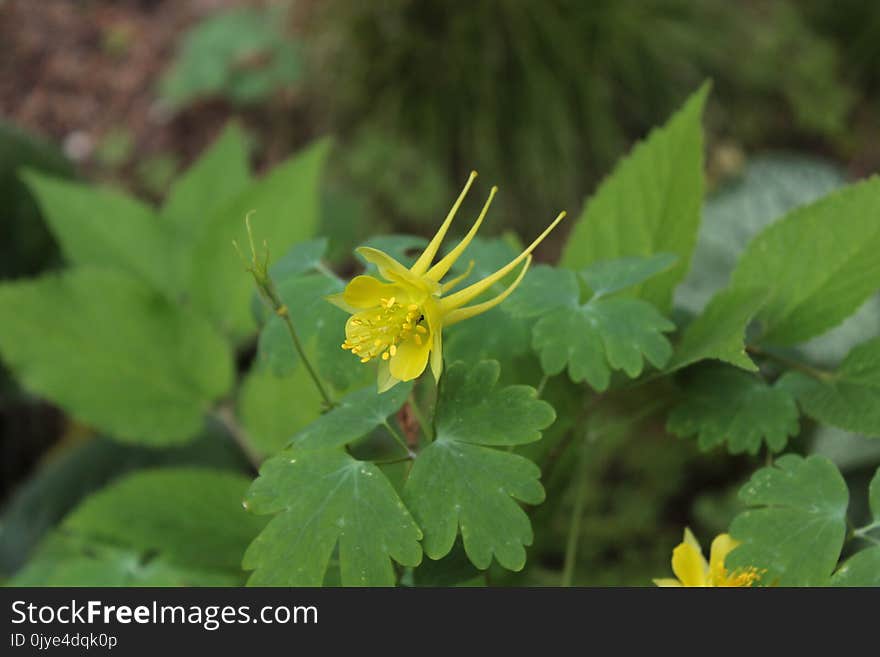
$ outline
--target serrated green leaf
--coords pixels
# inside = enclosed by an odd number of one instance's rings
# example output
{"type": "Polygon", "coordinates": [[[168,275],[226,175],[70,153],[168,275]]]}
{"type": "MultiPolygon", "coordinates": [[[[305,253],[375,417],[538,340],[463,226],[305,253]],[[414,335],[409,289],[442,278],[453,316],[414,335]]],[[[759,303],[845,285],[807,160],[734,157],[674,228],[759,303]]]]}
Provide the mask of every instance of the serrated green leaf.
{"type": "Polygon", "coordinates": [[[89,497],[65,518],[61,526],[64,530],[101,542],[134,548],[143,554],[156,552],[170,562],[203,570],[234,573],[240,571],[241,558],[248,544],[264,526],[264,520],[245,513],[241,503],[249,484],[248,479],[238,474],[202,468],[163,468],[134,473],[89,497]]]}
{"type": "Polygon", "coordinates": [[[709,359],[720,360],[749,371],[757,371],[757,367],[745,351],[745,337],[746,329],[765,301],[766,295],[762,289],[730,289],[720,292],[710,301],[701,315],[688,325],[670,363],[667,367],[668,373],[702,360],[709,359]]]}
{"type": "Polygon", "coordinates": [[[779,452],[785,447],[788,437],[799,433],[798,410],[793,398],[783,388],[768,385],[758,377],[731,367],[719,366],[700,370],[684,388],[684,398],[670,413],[666,429],[679,437],[697,436],[700,449],[707,451],[725,442],[730,453],[735,454],[746,452],[757,454],[764,440],[772,451],[779,452]]]}
{"type": "Polygon", "coordinates": [[[708,198],[705,204],[696,248],[688,275],[675,292],[676,304],[695,314],[700,313],[710,299],[727,286],[738,259],[752,238],[768,225],[796,207],[815,201],[845,183],[845,172],[839,168],[823,161],[798,155],[772,154],[750,158],[741,174],[708,198]]]}
{"type": "Polygon", "coordinates": [[[732,276],[732,287],[764,287],[768,289],[767,301],[757,316],[763,330],[759,340],[769,344],[792,345],[818,335],[835,326],[852,313],[880,287],[880,260],[875,256],[880,249],[880,225],[874,219],[880,211],[880,178],[874,178],[837,191],[810,205],[796,209],[758,235],[749,245],[732,276]]]}
{"type": "Polygon", "coordinates": [[[236,338],[246,335],[255,327],[249,309],[249,302],[254,288],[253,279],[245,272],[231,244],[234,239],[245,250],[249,244],[244,221],[247,214],[252,213],[251,223],[258,247],[265,242],[274,254],[283,254],[294,244],[312,237],[318,224],[319,206],[319,181],[330,143],[320,140],[273,169],[263,178],[253,183],[229,202],[224,204],[209,217],[199,238],[194,245],[191,290],[193,300],[223,331],[236,338]]]}
{"type": "Polygon", "coordinates": [[[115,479],[135,470],[166,465],[195,465],[220,469],[240,469],[248,466],[239,447],[226,435],[217,431],[207,431],[196,440],[185,445],[162,449],[121,443],[103,438],[96,438],[62,449],[55,450],[26,481],[18,486],[3,507],[0,517],[0,577],[16,570],[30,554],[36,543],[86,496],[115,479]]]}
{"type": "Polygon", "coordinates": [[[244,134],[238,123],[230,122],[221,134],[200,156],[197,161],[178,178],[171,187],[161,210],[161,217],[175,227],[176,231],[188,241],[200,234],[205,222],[214,211],[243,191],[251,182],[247,142],[244,134]]]}
{"type": "Polygon", "coordinates": [[[26,282],[0,285],[0,353],[25,387],[63,407],[72,415],[122,440],[158,445],[184,441],[197,435],[212,401],[226,393],[232,384],[232,361],[225,341],[201,318],[162,299],[146,285],[126,275],[106,270],[80,268],[26,282]]]}
{"type": "Polygon", "coordinates": [[[354,392],[339,400],[334,408],[321,416],[298,432],[292,437],[290,444],[298,449],[323,449],[347,445],[366,435],[375,428],[385,423],[388,417],[401,408],[412,388],[412,382],[401,382],[385,393],[378,393],[374,385],[354,392]]]}
{"type": "Polygon", "coordinates": [[[834,574],[831,581],[831,586],[838,587],[880,587],[880,546],[862,550],[846,560],[834,574]]]}
{"type": "Polygon", "coordinates": [[[731,525],[731,535],[742,544],[727,556],[725,564],[729,570],[752,567],[762,570],[761,583],[765,585],[794,586],[826,586],[838,561],[846,532],[846,514],[848,495],[846,483],[834,465],[824,457],[814,456],[806,458],[790,454],[779,458],[773,466],[760,469],[740,491],[740,500],[754,508],[738,514],[731,525]]]}
{"type": "Polygon", "coordinates": [[[854,348],[847,356],[837,371],[821,379],[815,378],[804,373],[793,371],[786,373],[779,384],[795,396],[804,412],[818,421],[869,436],[880,437],[880,338],[876,338],[854,348]]]}
{"type": "Polygon", "coordinates": [[[383,472],[373,464],[358,461],[339,449],[305,450],[294,448],[265,462],[247,497],[248,508],[257,514],[277,514],[246,551],[243,564],[246,570],[254,570],[248,583],[255,586],[318,586],[322,584],[333,551],[338,542],[341,583],[345,586],[392,586],[396,581],[391,559],[405,566],[418,566],[423,552],[419,544],[422,534],[383,472]]]}
{"type": "Polygon", "coordinates": [[[606,296],[613,293],[642,283],[661,272],[668,270],[678,259],[677,254],[665,253],[660,253],[652,256],[642,257],[628,257],[617,259],[597,262],[582,270],[580,274],[593,292],[596,297],[606,296]]]}
{"type": "Polygon", "coordinates": [[[670,303],[673,288],[685,275],[696,240],[703,194],[703,141],[701,117],[709,88],[707,83],[688,99],[682,108],[661,128],[654,131],[621,162],[587,203],[574,228],[563,252],[561,264],[568,268],[579,269],[598,261],[627,256],[645,256],[663,252],[679,255],[679,263],[667,272],[648,281],[634,290],[637,296],[665,309],[670,303]]]}
{"type": "Polygon", "coordinates": [[[81,537],[56,533],[48,536],[30,562],[7,583],[13,587],[126,587],[139,586],[146,587],[239,586],[242,581],[242,575],[222,572],[212,572],[179,566],[171,563],[162,558],[150,558],[134,549],[94,543],[81,537]]]}
{"type": "Polygon", "coordinates": [[[674,325],[665,318],[650,304],[639,299],[623,298],[601,298],[592,300],[582,306],[561,308],[542,317],[533,327],[533,346],[540,356],[542,367],[548,375],[559,374],[567,364],[570,377],[576,382],[586,381],[597,390],[604,391],[609,387],[611,370],[622,370],[633,379],[642,373],[645,358],[656,367],[662,368],[671,356],[672,347],[662,333],[674,330],[674,325]]]}
{"type": "Polygon", "coordinates": [[[67,260],[73,264],[106,266],[130,273],[169,295],[175,292],[175,265],[172,254],[171,233],[148,206],[117,191],[54,178],[34,172],[27,172],[23,177],[33,193],[52,232],[58,241],[67,260]]]}
{"type": "Polygon", "coordinates": [[[241,504],[249,480],[238,474],[202,468],[177,467],[142,471],[127,476],[89,497],[65,518],[58,533],[49,537],[32,560],[13,581],[20,586],[169,586],[202,585],[213,586],[242,584],[244,576],[239,563],[244,550],[266,522],[245,513],[241,504]]]}
{"type": "Polygon", "coordinates": [[[423,545],[426,554],[433,559],[440,559],[451,551],[460,527],[465,550],[472,563],[480,569],[488,568],[494,556],[501,565],[511,570],[520,570],[525,564],[525,548],[534,540],[529,518],[515,500],[536,505],[544,500],[544,491],[539,481],[540,470],[534,463],[516,454],[487,446],[512,446],[540,440],[541,430],[551,425],[556,416],[550,405],[537,399],[534,388],[523,386],[496,387],[500,370],[496,361],[485,361],[471,367],[459,362],[450,366],[443,376],[435,419],[436,435],[434,442],[418,455],[404,490],[404,499],[425,534],[423,545]]]}

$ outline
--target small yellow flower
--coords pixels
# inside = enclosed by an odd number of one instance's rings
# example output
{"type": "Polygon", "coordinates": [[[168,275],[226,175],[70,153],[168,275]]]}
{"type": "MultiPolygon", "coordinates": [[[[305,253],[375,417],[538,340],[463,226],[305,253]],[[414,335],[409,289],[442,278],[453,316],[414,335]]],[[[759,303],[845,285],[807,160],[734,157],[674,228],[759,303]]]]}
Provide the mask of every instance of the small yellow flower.
{"type": "Polygon", "coordinates": [[[662,587],[748,587],[760,581],[760,574],[756,568],[749,568],[728,573],[724,563],[726,555],[740,544],[727,534],[718,535],[711,544],[709,563],[703,556],[701,546],[688,528],[685,528],[683,541],[673,550],[672,569],[677,578],[667,578],[653,579],[656,585],[662,587]]]}
{"type": "Polygon", "coordinates": [[[327,298],[331,302],[352,314],[345,326],[346,339],[341,348],[352,351],[364,364],[375,359],[379,363],[378,386],[381,393],[400,382],[415,379],[426,369],[429,359],[434,377],[439,379],[442,369],[442,329],[491,309],[509,296],[522,280],[531,261],[531,253],[564,217],[565,213],[560,213],[550,226],[519,255],[506,265],[487,277],[457,292],[451,292],[468,274],[470,270],[446,282],[442,280],[462,254],[475,236],[497,191],[495,186],[473,226],[460,242],[445,256],[435,263],[434,259],[457,211],[477,174],[472,172],[463,190],[436,234],[412,266],[408,268],[377,248],[361,247],[357,250],[367,261],[376,265],[383,281],[369,275],[360,275],[351,280],[342,293],[327,298]],[[469,306],[465,306],[518,266],[524,260],[525,264],[514,281],[504,292],[489,300],[469,306]]]}

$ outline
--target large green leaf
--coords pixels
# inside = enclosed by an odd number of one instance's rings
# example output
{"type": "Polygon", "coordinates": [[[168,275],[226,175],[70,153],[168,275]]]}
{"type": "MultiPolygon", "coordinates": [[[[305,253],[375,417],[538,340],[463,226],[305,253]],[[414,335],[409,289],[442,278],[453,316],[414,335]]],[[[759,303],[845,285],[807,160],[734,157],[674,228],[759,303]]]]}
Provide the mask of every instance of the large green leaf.
{"type": "Polygon", "coordinates": [[[436,439],[419,454],[405,487],[404,498],[425,535],[423,546],[427,556],[439,560],[451,551],[460,527],[465,551],[475,566],[482,569],[488,568],[494,556],[505,569],[520,570],[527,559],[524,547],[531,544],[533,535],[529,518],[515,500],[536,505],[544,500],[544,491],[539,481],[540,469],[522,456],[490,447],[519,445],[540,440],[542,430],[552,424],[556,416],[550,405],[537,399],[535,390],[527,386],[496,387],[500,370],[496,361],[484,361],[471,367],[459,362],[450,366],[443,376],[435,420],[436,439]]]}
{"type": "Polygon", "coordinates": [[[681,437],[697,435],[700,449],[707,450],[726,442],[731,454],[746,452],[757,454],[764,440],[772,451],[779,452],[785,447],[788,437],[796,435],[799,431],[797,406],[790,394],[778,386],[770,386],[758,377],[731,367],[720,366],[705,368],[696,373],[684,388],[684,398],[670,413],[667,425],[669,431],[681,437]]]}
{"type": "Polygon", "coordinates": [[[199,468],[164,468],[134,473],[88,498],[66,517],[61,526],[64,530],[102,542],[134,548],[143,554],[158,553],[171,562],[203,570],[234,573],[240,571],[241,558],[247,546],[265,524],[264,520],[247,513],[242,509],[242,501],[249,484],[248,478],[235,473],[199,468]]]}
{"type": "Polygon", "coordinates": [[[587,203],[573,230],[562,255],[561,264],[576,270],[598,261],[627,256],[645,256],[664,252],[677,254],[680,261],[671,269],[638,287],[636,295],[663,308],[669,306],[673,288],[685,275],[696,240],[703,194],[703,143],[701,116],[710,87],[706,84],[690,98],[665,126],[654,131],[621,162],[587,203]]]}
{"type": "Polygon", "coordinates": [[[698,314],[711,298],[727,286],[738,259],[752,238],[767,226],[794,208],[814,201],[844,184],[846,172],[823,161],[796,155],[770,154],[750,159],[742,173],[708,198],[704,208],[697,245],[693,255],[690,272],[675,292],[676,305],[698,314]]]}
{"type": "Polygon", "coordinates": [[[149,207],[117,191],[53,178],[34,172],[24,174],[27,184],[36,197],[45,218],[68,260],[73,264],[106,266],[120,269],[133,274],[164,292],[173,294],[175,287],[171,236],[166,226],[149,207]]]}
{"type": "Polygon", "coordinates": [[[738,289],[761,287],[768,289],[768,298],[757,317],[762,327],[761,341],[772,344],[792,345],[818,335],[839,324],[880,288],[880,260],[875,256],[880,249],[880,224],[874,219],[880,212],[880,178],[874,178],[833,193],[817,202],[795,210],[760,233],[749,245],[732,276],[732,285],[738,289]]]}
{"type": "Polygon", "coordinates": [[[7,583],[13,587],[127,587],[138,586],[147,587],[240,586],[242,581],[241,574],[205,571],[196,568],[182,567],[163,558],[142,554],[136,549],[93,542],[85,538],[54,532],[43,542],[32,560],[7,583]]]}
{"type": "Polygon", "coordinates": [[[869,486],[869,505],[873,518],[874,522],[880,523],[880,468],[878,468],[869,486]]]}
{"type": "Polygon", "coordinates": [[[831,581],[831,585],[837,587],[880,587],[880,546],[862,550],[846,560],[834,574],[831,581]]]}
{"type": "Polygon", "coordinates": [[[226,434],[213,429],[200,435],[198,439],[185,445],[163,448],[126,444],[99,437],[61,449],[54,450],[28,479],[17,487],[0,513],[0,577],[7,575],[21,566],[39,540],[79,503],[81,499],[115,479],[135,470],[166,465],[189,465],[227,469],[239,469],[248,467],[240,449],[226,434]]]}
{"type": "Polygon", "coordinates": [[[202,318],[170,304],[142,283],[124,274],[91,268],[80,268],[30,281],[0,285],[0,353],[21,382],[32,391],[49,398],[76,417],[120,439],[157,444],[184,441],[197,435],[212,401],[226,393],[232,384],[232,364],[228,349],[222,338],[202,318]]]}
{"type": "Polygon", "coordinates": [[[253,571],[248,584],[259,586],[318,586],[323,583],[331,556],[338,542],[341,583],[345,586],[392,586],[396,581],[391,559],[405,566],[418,566],[423,552],[419,544],[422,534],[383,472],[373,464],[356,460],[339,448],[312,450],[293,448],[265,462],[247,497],[247,507],[257,514],[277,514],[246,551],[243,566],[253,571]]]}
{"type": "Polygon", "coordinates": [[[200,237],[213,213],[240,193],[249,185],[251,179],[249,170],[247,146],[244,134],[237,124],[231,122],[220,136],[172,186],[159,214],[171,232],[175,256],[178,260],[177,281],[182,285],[190,280],[192,263],[192,244],[200,237]]]}
{"type": "Polygon", "coordinates": [[[295,433],[320,417],[324,401],[304,366],[300,365],[285,375],[278,375],[267,369],[252,368],[243,381],[238,398],[238,411],[242,425],[255,447],[265,454],[274,454],[285,447],[295,433]]]}
{"type": "Polygon", "coordinates": [[[751,479],[740,491],[740,499],[753,508],[738,514],[731,525],[733,539],[743,542],[725,559],[728,569],[753,567],[762,572],[761,583],[766,585],[795,586],[826,586],[838,561],[846,532],[846,513],[848,494],[846,483],[834,465],[824,457],[814,456],[805,459],[795,455],[785,455],[777,460],[774,466],[763,468],[754,474],[751,479]]]}
{"type": "Polygon", "coordinates": [[[667,371],[673,371],[705,359],[713,359],[723,361],[749,371],[756,371],[757,367],[745,351],[745,335],[748,325],[763,304],[766,297],[762,289],[728,289],[714,296],[701,315],[687,326],[671,361],[667,367],[667,371]]]}
{"type": "Polygon", "coordinates": [[[874,437],[880,437],[880,336],[854,348],[836,371],[819,379],[801,372],[790,371],[782,379],[780,384],[795,396],[805,413],[819,421],[850,431],[874,437]]]}
{"type": "Polygon", "coordinates": [[[145,585],[164,586],[241,584],[244,575],[240,566],[241,557],[249,543],[266,523],[244,512],[241,502],[249,480],[238,474],[198,468],[169,468],[143,471],[128,476],[86,499],[61,524],[61,533],[50,537],[29,565],[12,581],[18,585],[91,586],[145,585]]]}
{"type": "Polygon", "coordinates": [[[252,278],[243,269],[242,264],[231,245],[232,240],[247,249],[248,239],[245,227],[245,217],[251,212],[254,233],[258,246],[267,243],[273,254],[283,254],[295,243],[312,237],[318,224],[319,206],[319,180],[329,145],[328,141],[319,141],[275,168],[211,214],[194,244],[191,289],[193,299],[225,332],[234,337],[241,337],[254,329],[249,303],[254,288],[252,278]]]}
{"type": "Polygon", "coordinates": [[[385,423],[390,415],[394,413],[404,404],[412,387],[412,382],[401,382],[388,391],[380,394],[374,385],[352,393],[338,401],[335,407],[296,433],[291,440],[292,445],[301,449],[321,449],[331,447],[340,447],[354,442],[367,434],[373,429],[385,423]]]}

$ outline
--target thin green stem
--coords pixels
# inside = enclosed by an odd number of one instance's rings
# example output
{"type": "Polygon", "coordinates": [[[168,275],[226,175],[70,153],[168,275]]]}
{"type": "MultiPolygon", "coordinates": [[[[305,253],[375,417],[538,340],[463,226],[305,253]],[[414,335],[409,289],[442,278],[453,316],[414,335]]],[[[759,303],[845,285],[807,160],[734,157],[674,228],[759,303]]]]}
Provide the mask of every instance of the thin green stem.
{"type": "Polygon", "coordinates": [[[586,495],[588,490],[588,479],[586,475],[586,459],[588,450],[585,439],[581,446],[581,456],[579,460],[577,476],[575,483],[575,500],[570,519],[565,552],[564,565],[560,583],[561,587],[570,587],[573,581],[577,558],[577,554],[581,524],[586,495]]]}
{"type": "Polygon", "coordinates": [[[542,396],[544,389],[548,381],[549,377],[548,375],[544,374],[538,384],[536,390],[536,394],[539,399],[542,396]]]}
{"type": "Polygon", "coordinates": [[[394,439],[405,451],[408,459],[414,459],[416,455],[410,448],[402,436],[392,426],[386,419],[382,422],[388,432],[394,439]]]}
{"type": "Polygon", "coordinates": [[[252,213],[246,216],[245,221],[251,254],[251,261],[247,260],[234,240],[233,245],[246,265],[246,270],[252,274],[261,297],[284,322],[297,352],[323,399],[327,410],[331,409],[337,405],[322,381],[307,355],[289,315],[289,310],[278,294],[273,280],[269,272],[269,251],[268,244],[264,241],[264,251],[262,259],[258,257],[254,241],[250,218],[252,213]]]}
{"type": "Polygon", "coordinates": [[[786,367],[803,373],[813,378],[823,381],[829,381],[834,379],[834,373],[817,368],[791,358],[764,349],[756,346],[747,346],[746,351],[751,354],[768,359],[786,367]]]}
{"type": "Polygon", "coordinates": [[[290,335],[299,356],[306,367],[309,374],[320,393],[328,409],[335,407],[336,403],[324,385],[317,372],[307,355],[293,324],[289,316],[289,312],[286,306],[282,305],[274,309],[276,314],[280,316],[284,322],[290,335]]]}
{"type": "Polygon", "coordinates": [[[880,539],[874,537],[866,534],[862,535],[863,534],[854,534],[852,538],[864,540],[874,544],[880,546],[880,539]]]}
{"type": "Polygon", "coordinates": [[[414,391],[410,393],[408,400],[410,408],[420,428],[427,443],[433,442],[433,438],[431,426],[428,422],[420,406],[417,402],[414,391]]]}
{"type": "Polygon", "coordinates": [[[874,522],[867,525],[853,530],[853,535],[857,537],[863,537],[870,532],[880,528],[880,519],[874,522]]]}
{"type": "Polygon", "coordinates": [[[258,471],[263,460],[263,456],[253,444],[247,433],[241,426],[236,419],[231,407],[225,404],[218,407],[213,411],[213,415],[224,427],[239,447],[254,469],[258,471]]]}

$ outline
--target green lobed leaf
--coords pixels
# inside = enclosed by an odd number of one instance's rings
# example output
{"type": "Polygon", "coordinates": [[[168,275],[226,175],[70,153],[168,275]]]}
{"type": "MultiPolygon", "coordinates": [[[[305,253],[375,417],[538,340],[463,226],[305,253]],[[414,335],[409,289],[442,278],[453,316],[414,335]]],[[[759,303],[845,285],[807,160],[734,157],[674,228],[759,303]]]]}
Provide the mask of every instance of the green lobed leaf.
{"type": "Polygon", "coordinates": [[[412,388],[412,382],[401,382],[387,392],[379,393],[374,385],[354,392],[342,398],[333,409],[327,412],[295,434],[289,443],[299,449],[323,449],[347,445],[361,438],[377,427],[385,423],[389,417],[403,406],[412,388]]]}
{"type": "Polygon", "coordinates": [[[404,490],[404,499],[425,534],[423,548],[430,559],[440,559],[452,550],[459,528],[467,556],[478,569],[488,568],[494,556],[503,567],[512,570],[522,570],[526,557],[524,546],[532,544],[533,535],[529,519],[516,500],[535,505],[543,501],[544,491],[539,481],[540,470],[534,463],[514,453],[494,449],[489,446],[512,446],[536,441],[556,417],[551,405],[536,398],[536,390],[527,386],[495,387],[501,370],[496,361],[484,361],[470,367],[461,362],[451,365],[442,377],[435,421],[436,439],[418,455],[404,490]]]}
{"type": "Polygon", "coordinates": [[[728,366],[705,367],[695,374],[683,390],[684,399],[670,411],[666,429],[681,438],[696,435],[701,449],[707,451],[726,442],[730,454],[746,453],[758,454],[763,440],[772,451],[779,452],[785,447],[789,436],[797,435],[799,430],[797,405],[786,390],[778,386],[771,386],[756,376],[728,366]]]}
{"type": "Polygon", "coordinates": [[[719,360],[749,371],[757,371],[757,367],[745,351],[745,335],[748,325],[760,309],[766,298],[765,292],[760,289],[745,288],[724,290],[713,297],[704,310],[685,330],[680,342],[667,368],[667,372],[671,372],[705,359],[719,360]]]}
{"type": "Polygon", "coordinates": [[[678,258],[677,254],[665,253],[660,253],[646,257],[629,257],[597,262],[582,270],[580,274],[589,286],[596,297],[606,296],[613,293],[642,283],[656,275],[671,268],[678,258]]]}
{"type": "Polygon", "coordinates": [[[789,454],[779,458],[773,466],[760,469],[740,491],[740,499],[752,508],[737,515],[730,528],[734,539],[743,543],[727,556],[725,563],[729,570],[752,567],[763,571],[761,583],[767,585],[792,586],[826,586],[837,564],[846,533],[847,485],[832,462],[820,456],[803,457],[789,454]]]}
{"type": "Polygon", "coordinates": [[[819,421],[847,430],[874,437],[880,437],[880,336],[855,347],[847,356],[835,372],[821,378],[816,378],[801,372],[792,371],[785,374],[779,384],[795,396],[804,412],[819,421]]]}
{"type": "Polygon", "coordinates": [[[206,321],[188,311],[172,305],[139,281],[124,274],[92,268],[77,268],[61,274],[51,274],[33,281],[0,285],[0,354],[25,387],[63,407],[68,413],[122,440],[160,445],[188,440],[198,433],[212,401],[226,393],[232,385],[232,360],[225,342],[206,321]]]}
{"type": "Polygon", "coordinates": [[[587,203],[570,236],[562,255],[561,265],[577,270],[598,261],[625,256],[645,256],[663,252],[674,253],[680,257],[675,267],[639,286],[635,292],[637,296],[665,309],[670,303],[673,289],[686,273],[698,231],[704,184],[703,175],[703,141],[701,117],[710,86],[705,84],[687,100],[683,107],[661,128],[655,130],[622,161],[587,203]]]}
{"type": "Polygon", "coordinates": [[[880,210],[880,178],[873,178],[837,191],[810,205],[796,209],[763,231],[750,243],[732,276],[732,287],[764,287],[768,289],[768,298],[757,317],[763,328],[760,340],[768,344],[792,345],[818,335],[840,323],[880,288],[880,260],[875,256],[880,248],[880,224],[874,220],[880,210]]]}
{"type": "Polygon", "coordinates": [[[117,191],[54,178],[32,171],[24,174],[24,179],[37,200],[44,216],[68,261],[76,265],[96,265],[119,269],[132,274],[169,295],[175,292],[175,268],[170,231],[149,207],[117,191]]]}
{"type": "Polygon", "coordinates": [[[253,571],[248,583],[255,586],[321,586],[334,549],[338,543],[341,582],[343,586],[393,586],[396,579],[391,559],[405,566],[418,566],[423,552],[419,543],[422,534],[383,472],[373,464],[356,460],[340,449],[309,450],[293,448],[265,462],[247,497],[248,508],[257,514],[277,514],[248,548],[243,561],[244,568],[253,571]]]}
{"type": "Polygon", "coordinates": [[[844,562],[834,574],[831,580],[831,586],[838,587],[880,587],[880,546],[877,546],[861,550],[844,562]]]}
{"type": "Polygon", "coordinates": [[[604,391],[609,387],[611,370],[622,370],[633,379],[642,373],[645,358],[657,368],[662,368],[671,356],[673,349],[662,333],[674,330],[674,325],[665,318],[650,304],[639,299],[621,298],[593,299],[583,306],[564,307],[543,316],[533,327],[533,346],[539,354],[543,370],[549,375],[556,375],[568,366],[569,375],[574,382],[587,381],[595,390],[604,391]]]}
{"type": "Polygon", "coordinates": [[[318,224],[319,206],[319,181],[330,143],[324,140],[313,144],[273,169],[263,178],[256,181],[211,214],[193,247],[192,254],[193,265],[190,286],[193,301],[226,333],[235,338],[241,338],[253,330],[254,322],[249,312],[249,303],[254,287],[253,279],[245,272],[231,244],[233,240],[243,249],[248,249],[248,237],[245,226],[245,217],[250,213],[256,245],[262,254],[262,244],[267,244],[273,253],[284,253],[294,244],[312,237],[318,224]]]}
{"type": "Polygon", "coordinates": [[[270,275],[277,285],[286,280],[313,270],[319,266],[327,250],[328,240],[322,237],[315,239],[295,244],[280,258],[270,267],[270,275]]]}

